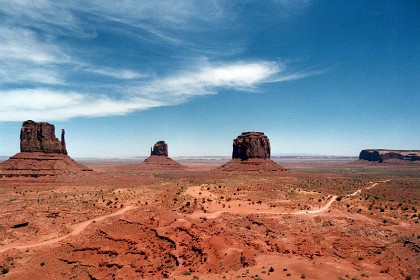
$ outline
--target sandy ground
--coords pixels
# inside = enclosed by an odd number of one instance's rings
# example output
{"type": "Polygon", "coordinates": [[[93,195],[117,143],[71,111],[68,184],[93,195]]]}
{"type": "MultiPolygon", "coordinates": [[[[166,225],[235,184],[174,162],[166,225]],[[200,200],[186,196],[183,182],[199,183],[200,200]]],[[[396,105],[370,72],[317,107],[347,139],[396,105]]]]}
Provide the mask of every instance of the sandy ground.
{"type": "Polygon", "coordinates": [[[188,169],[179,171],[169,170],[143,171],[135,169],[135,163],[87,163],[89,167],[101,174],[91,179],[87,178],[4,178],[0,180],[0,278],[8,279],[209,279],[406,279],[419,277],[419,235],[420,167],[412,166],[383,167],[354,165],[349,162],[311,162],[282,163],[289,171],[279,174],[234,174],[211,171],[218,165],[213,162],[182,162],[188,169]]]}

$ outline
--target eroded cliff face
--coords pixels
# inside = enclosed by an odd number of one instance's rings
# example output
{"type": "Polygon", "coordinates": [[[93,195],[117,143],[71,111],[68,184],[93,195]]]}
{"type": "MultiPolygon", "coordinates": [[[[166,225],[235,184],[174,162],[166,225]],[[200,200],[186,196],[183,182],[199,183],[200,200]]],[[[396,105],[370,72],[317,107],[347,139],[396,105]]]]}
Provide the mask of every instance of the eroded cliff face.
{"type": "Polygon", "coordinates": [[[418,150],[396,150],[374,149],[365,149],[360,152],[359,157],[360,160],[364,160],[376,162],[382,162],[393,159],[409,161],[420,161],[420,151],[418,150]]]}
{"type": "Polygon", "coordinates": [[[263,132],[244,132],[233,140],[232,160],[221,166],[217,170],[229,172],[262,173],[282,172],[288,170],[270,159],[270,153],[271,151],[269,139],[263,132]]]}
{"type": "Polygon", "coordinates": [[[139,169],[146,170],[180,170],[185,169],[185,167],[169,157],[168,154],[168,144],[164,141],[157,141],[151,150],[150,157],[146,158],[138,167],[139,169]]]}
{"type": "Polygon", "coordinates": [[[151,150],[151,156],[168,156],[168,145],[164,142],[166,141],[158,141],[151,150]]]}
{"type": "Polygon", "coordinates": [[[23,122],[20,135],[20,148],[21,152],[33,152],[54,153],[63,154],[67,155],[64,133],[64,129],[62,130],[61,141],[56,138],[54,125],[50,124],[46,122],[35,122],[31,120],[23,122]]]}
{"type": "Polygon", "coordinates": [[[75,178],[80,179],[82,174],[89,176],[96,176],[91,169],[74,161],[67,154],[64,129],[62,130],[61,141],[56,138],[54,125],[44,122],[36,122],[29,120],[22,123],[20,135],[20,148],[21,152],[0,163],[0,178],[15,177],[51,177],[61,176],[62,179],[67,178],[75,178]]]}
{"type": "Polygon", "coordinates": [[[232,159],[239,159],[244,160],[256,158],[265,159],[270,159],[270,150],[271,152],[270,143],[268,137],[261,132],[244,132],[233,140],[233,146],[232,159]]]}

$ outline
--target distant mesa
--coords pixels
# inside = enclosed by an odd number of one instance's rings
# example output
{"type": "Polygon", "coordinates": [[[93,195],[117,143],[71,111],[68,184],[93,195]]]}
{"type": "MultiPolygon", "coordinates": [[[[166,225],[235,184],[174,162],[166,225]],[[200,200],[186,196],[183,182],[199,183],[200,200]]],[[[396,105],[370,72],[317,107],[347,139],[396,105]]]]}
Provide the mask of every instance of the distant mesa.
{"type": "Polygon", "coordinates": [[[92,171],[91,169],[77,163],[67,155],[65,139],[65,132],[63,128],[61,135],[61,141],[56,138],[54,125],[44,122],[36,122],[30,120],[23,122],[20,135],[20,148],[21,152],[13,156],[0,164],[0,177],[22,177],[20,176],[30,177],[53,176],[78,173],[85,171],[92,171]]]}
{"type": "Polygon", "coordinates": [[[150,157],[146,158],[143,163],[140,164],[140,169],[153,170],[174,170],[185,169],[185,167],[169,157],[168,154],[168,144],[163,141],[158,141],[151,149],[150,157]]]}
{"type": "Polygon", "coordinates": [[[371,162],[380,162],[378,163],[393,161],[420,161],[420,150],[396,150],[376,149],[365,149],[360,152],[359,156],[359,160],[365,160],[371,162]]]}
{"type": "Polygon", "coordinates": [[[288,170],[270,159],[271,148],[269,138],[262,132],[244,132],[233,140],[232,160],[218,168],[217,170],[233,172],[237,171],[241,172],[241,171],[253,173],[254,172],[260,173],[261,172],[274,172],[285,171],[288,170]]]}

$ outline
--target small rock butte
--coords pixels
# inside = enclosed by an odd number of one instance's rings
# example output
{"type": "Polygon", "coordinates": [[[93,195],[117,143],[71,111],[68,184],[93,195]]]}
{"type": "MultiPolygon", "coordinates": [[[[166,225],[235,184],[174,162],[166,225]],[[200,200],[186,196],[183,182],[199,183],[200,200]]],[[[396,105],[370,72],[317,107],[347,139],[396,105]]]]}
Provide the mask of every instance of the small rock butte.
{"type": "Polygon", "coordinates": [[[138,168],[146,170],[172,170],[185,169],[185,167],[169,157],[168,154],[168,144],[163,141],[157,141],[151,150],[150,157],[146,158],[143,163],[142,162],[138,168]]]}
{"type": "Polygon", "coordinates": [[[155,155],[156,156],[168,156],[168,145],[164,142],[166,141],[158,141],[151,150],[151,156],[155,155]]]}

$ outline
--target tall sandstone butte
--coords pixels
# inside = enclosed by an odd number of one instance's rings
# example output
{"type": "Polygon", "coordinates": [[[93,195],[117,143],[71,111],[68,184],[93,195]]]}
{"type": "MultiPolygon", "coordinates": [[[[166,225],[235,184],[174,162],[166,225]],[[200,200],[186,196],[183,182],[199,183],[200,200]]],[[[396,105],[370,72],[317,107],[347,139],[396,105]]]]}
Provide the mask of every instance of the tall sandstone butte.
{"type": "Polygon", "coordinates": [[[252,158],[269,159],[271,150],[270,146],[270,142],[267,136],[262,132],[244,132],[233,140],[233,147],[232,158],[235,159],[237,158],[242,160],[246,160],[252,158]]]}
{"type": "Polygon", "coordinates": [[[61,136],[61,141],[56,138],[54,125],[50,124],[46,122],[35,122],[31,120],[26,120],[28,121],[23,122],[20,135],[20,148],[21,152],[33,152],[54,153],[63,154],[67,155],[65,140],[65,132],[63,128],[61,136]]]}
{"type": "Polygon", "coordinates": [[[185,169],[185,167],[169,157],[168,154],[168,144],[164,141],[157,141],[151,150],[150,157],[146,158],[143,163],[140,164],[138,168],[148,170],[178,170],[185,169]]]}
{"type": "Polygon", "coordinates": [[[218,168],[218,170],[232,172],[247,172],[251,173],[274,172],[286,171],[286,169],[270,159],[271,148],[269,138],[262,132],[244,132],[233,140],[232,160],[218,168]]]}
{"type": "MultiPolygon", "coordinates": [[[[63,176],[71,179],[71,174],[76,175],[79,179],[82,171],[93,171],[87,167],[77,163],[67,155],[64,129],[62,130],[61,141],[56,138],[54,125],[44,122],[35,122],[31,120],[27,120],[22,124],[20,136],[20,153],[16,154],[5,161],[0,163],[0,178],[15,177],[30,177],[53,176],[63,176]]],[[[92,176],[93,172],[83,173],[92,176]]]]}
{"type": "Polygon", "coordinates": [[[164,156],[168,157],[168,145],[164,142],[166,141],[158,141],[151,150],[151,156],[164,156]]]}

